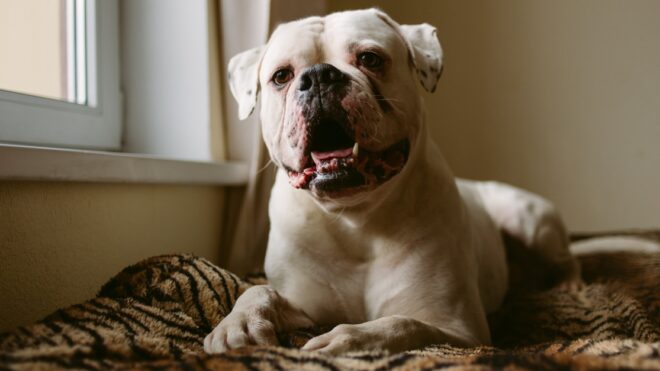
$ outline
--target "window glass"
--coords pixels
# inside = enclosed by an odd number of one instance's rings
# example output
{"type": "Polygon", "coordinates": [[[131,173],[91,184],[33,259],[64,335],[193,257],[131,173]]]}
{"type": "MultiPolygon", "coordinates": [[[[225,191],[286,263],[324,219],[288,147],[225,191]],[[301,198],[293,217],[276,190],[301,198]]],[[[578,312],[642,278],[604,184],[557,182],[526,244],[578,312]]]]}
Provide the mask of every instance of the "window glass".
{"type": "Polygon", "coordinates": [[[85,0],[0,0],[0,89],[25,94],[88,105],[87,34],[87,5],[85,0]]]}
{"type": "Polygon", "coordinates": [[[121,148],[121,135],[122,111],[119,82],[118,0],[0,0],[0,143],[114,150],[121,148]]]}

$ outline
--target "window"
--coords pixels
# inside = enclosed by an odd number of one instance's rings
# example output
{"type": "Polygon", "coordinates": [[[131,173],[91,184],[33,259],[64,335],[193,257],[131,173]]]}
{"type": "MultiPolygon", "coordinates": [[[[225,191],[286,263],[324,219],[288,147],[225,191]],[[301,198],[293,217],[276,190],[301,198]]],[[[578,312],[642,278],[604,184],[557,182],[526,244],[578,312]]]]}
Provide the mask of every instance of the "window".
{"type": "Polygon", "coordinates": [[[0,142],[67,147],[115,150],[120,148],[121,110],[119,88],[118,21],[118,0],[0,0],[0,100],[0,142]]]}

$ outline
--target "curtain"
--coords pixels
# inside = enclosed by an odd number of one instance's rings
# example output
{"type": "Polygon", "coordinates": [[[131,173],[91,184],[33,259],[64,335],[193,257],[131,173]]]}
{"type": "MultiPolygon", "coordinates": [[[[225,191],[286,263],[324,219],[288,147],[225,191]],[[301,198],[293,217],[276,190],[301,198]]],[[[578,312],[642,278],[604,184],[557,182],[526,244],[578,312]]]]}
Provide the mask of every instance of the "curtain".
{"type": "Polygon", "coordinates": [[[229,189],[226,194],[223,234],[223,244],[221,248],[221,264],[240,275],[253,271],[262,271],[268,237],[268,203],[276,169],[270,162],[269,155],[261,137],[257,113],[241,123],[238,119],[237,106],[228,88],[226,78],[226,67],[231,57],[240,52],[266,43],[268,35],[279,23],[307,16],[325,14],[327,0],[209,0],[209,11],[215,13],[209,17],[210,30],[215,36],[208,39],[216,44],[209,47],[211,62],[215,59],[217,68],[218,91],[211,95],[212,102],[218,102],[217,107],[223,107],[216,112],[220,126],[216,130],[215,140],[222,139],[222,143],[212,143],[212,148],[216,148],[220,160],[235,160],[249,162],[249,178],[247,186],[243,188],[229,189]]]}

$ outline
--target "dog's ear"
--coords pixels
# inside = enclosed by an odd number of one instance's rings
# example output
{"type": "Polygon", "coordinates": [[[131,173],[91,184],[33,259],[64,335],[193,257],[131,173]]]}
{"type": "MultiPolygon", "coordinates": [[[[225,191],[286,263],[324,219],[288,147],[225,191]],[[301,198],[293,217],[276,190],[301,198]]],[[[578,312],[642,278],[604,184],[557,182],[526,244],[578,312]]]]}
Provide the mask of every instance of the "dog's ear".
{"type": "Polygon", "coordinates": [[[410,56],[415,67],[421,84],[428,92],[434,92],[436,88],[438,80],[442,72],[442,60],[443,54],[441,46],[437,37],[437,32],[435,27],[425,23],[417,25],[400,25],[381,10],[377,8],[370,9],[385,22],[402,35],[409,50],[410,56]]]}
{"type": "Polygon", "coordinates": [[[239,104],[239,119],[243,120],[252,114],[256,106],[259,91],[258,72],[261,60],[263,54],[264,46],[260,46],[243,52],[234,56],[230,61],[228,67],[228,80],[231,92],[239,104]]]}
{"type": "Polygon", "coordinates": [[[408,42],[410,47],[413,60],[422,86],[429,92],[434,92],[442,71],[442,62],[443,52],[437,36],[436,28],[427,23],[416,25],[401,25],[400,28],[402,33],[408,42]]]}

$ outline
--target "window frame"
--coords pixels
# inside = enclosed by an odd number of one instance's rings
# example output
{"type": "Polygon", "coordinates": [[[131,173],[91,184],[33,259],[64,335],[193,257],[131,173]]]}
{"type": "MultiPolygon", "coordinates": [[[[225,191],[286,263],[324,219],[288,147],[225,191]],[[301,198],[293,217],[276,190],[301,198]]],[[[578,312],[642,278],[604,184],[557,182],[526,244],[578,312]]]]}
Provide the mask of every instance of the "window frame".
{"type": "Polygon", "coordinates": [[[121,150],[122,108],[120,86],[119,59],[118,0],[89,0],[87,4],[89,10],[87,14],[87,41],[88,55],[87,73],[89,105],[85,105],[3,90],[0,90],[0,143],[13,143],[62,147],[107,150],[121,150]]]}

